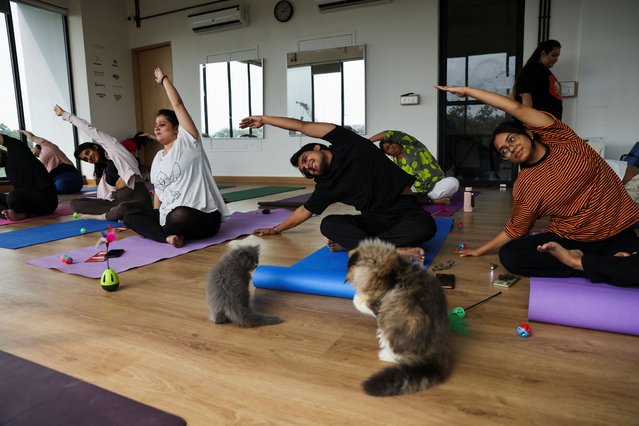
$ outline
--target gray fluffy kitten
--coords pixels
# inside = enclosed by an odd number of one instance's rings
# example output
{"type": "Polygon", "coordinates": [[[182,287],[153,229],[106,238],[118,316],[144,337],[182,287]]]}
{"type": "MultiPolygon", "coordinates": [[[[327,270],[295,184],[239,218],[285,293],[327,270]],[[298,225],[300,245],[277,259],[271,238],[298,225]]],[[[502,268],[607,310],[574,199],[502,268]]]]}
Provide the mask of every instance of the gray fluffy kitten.
{"type": "Polygon", "coordinates": [[[400,395],[426,389],[445,380],[449,376],[451,368],[451,355],[447,341],[448,329],[448,314],[446,298],[439,282],[421,266],[411,262],[400,256],[393,245],[379,240],[365,240],[350,252],[347,278],[357,290],[353,303],[359,311],[376,317],[380,347],[379,359],[396,363],[369,377],[363,384],[364,392],[374,396],[400,395]]]}
{"type": "Polygon", "coordinates": [[[206,300],[210,310],[210,320],[217,324],[232,323],[242,327],[252,327],[282,323],[280,318],[263,314],[253,310],[250,305],[250,300],[249,284],[251,280],[251,274],[259,264],[259,246],[240,246],[226,253],[222,258],[211,270],[208,275],[206,285],[206,300]]]}

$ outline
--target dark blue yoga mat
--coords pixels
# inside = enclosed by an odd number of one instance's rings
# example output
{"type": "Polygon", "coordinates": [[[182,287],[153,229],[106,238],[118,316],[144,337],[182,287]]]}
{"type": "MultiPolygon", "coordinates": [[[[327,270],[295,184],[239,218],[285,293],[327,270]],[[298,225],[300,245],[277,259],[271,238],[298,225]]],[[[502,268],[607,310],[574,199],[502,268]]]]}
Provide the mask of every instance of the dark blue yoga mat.
{"type": "Polygon", "coordinates": [[[80,219],[71,221],[58,223],[30,228],[0,233],[0,248],[15,249],[43,243],[67,238],[82,234],[81,230],[84,228],[87,234],[108,229],[110,225],[114,227],[122,226],[122,223],[112,221],[89,219],[80,219]]]}
{"type": "Polygon", "coordinates": [[[19,357],[0,351],[0,425],[40,425],[59,426],[80,425],[103,426],[121,425],[134,426],[177,426],[187,424],[182,418],[99,387],[19,357]]]}
{"type": "MultiPolygon", "coordinates": [[[[354,289],[344,282],[347,270],[348,252],[331,252],[327,247],[323,247],[290,267],[272,266],[259,266],[254,273],[253,280],[255,288],[262,288],[345,298],[352,298],[355,293],[354,289]]],[[[428,268],[446,239],[453,225],[453,218],[435,218],[437,229],[435,236],[421,247],[425,250],[424,268],[428,268]]]]}

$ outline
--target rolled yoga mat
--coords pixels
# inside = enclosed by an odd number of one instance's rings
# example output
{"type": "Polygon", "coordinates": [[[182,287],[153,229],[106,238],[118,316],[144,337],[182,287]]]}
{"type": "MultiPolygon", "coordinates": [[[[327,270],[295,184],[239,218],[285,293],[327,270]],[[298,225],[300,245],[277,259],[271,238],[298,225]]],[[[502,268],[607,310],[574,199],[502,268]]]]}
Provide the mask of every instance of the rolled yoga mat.
{"type": "MultiPolygon", "coordinates": [[[[348,252],[331,252],[327,247],[323,247],[290,267],[274,266],[258,266],[253,277],[253,283],[256,288],[262,288],[344,298],[352,298],[355,292],[352,286],[344,282],[346,277],[348,258],[348,252]]],[[[428,268],[450,232],[453,222],[452,218],[435,218],[437,229],[435,236],[422,246],[426,253],[424,267],[428,268]]]]}
{"type": "Polygon", "coordinates": [[[184,420],[174,415],[48,368],[0,350],[0,425],[90,425],[94,426],[111,425],[125,425],[129,426],[144,425],[172,426],[187,424],[184,420]]]}
{"type": "Polygon", "coordinates": [[[304,194],[279,200],[269,201],[262,201],[258,202],[258,206],[263,207],[298,207],[304,204],[310,197],[311,193],[306,193],[308,194],[304,194]]]}
{"type": "Polygon", "coordinates": [[[593,283],[585,278],[545,278],[531,277],[530,282],[529,309],[528,319],[532,321],[635,335],[639,335],[639,288],[611,286],[607,284],[593,283]]]}

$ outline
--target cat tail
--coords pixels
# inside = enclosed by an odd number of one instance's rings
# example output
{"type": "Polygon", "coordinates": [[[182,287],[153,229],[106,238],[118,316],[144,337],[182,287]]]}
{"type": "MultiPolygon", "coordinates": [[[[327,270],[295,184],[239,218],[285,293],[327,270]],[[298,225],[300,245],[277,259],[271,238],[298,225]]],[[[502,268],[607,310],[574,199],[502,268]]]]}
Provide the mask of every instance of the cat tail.
{"type": "Polygon", "coordinates": [[[254,327],[266,325],[272,325],[281,323],[282,321],[278,316],[266,315],[253,310],[249,307],[240,305],[226,312],[231,322],[241,327],[254,327]]]}
{"type": "Polygon", "coordinates": [[[371,376],[361,384],[367,394],[373,396],[389,396],[406,394],[424,390],[444,381],[448,377],[450,370],[449,366],[432,360],[421,363],[399,363],[385,368],[371,376]]]}

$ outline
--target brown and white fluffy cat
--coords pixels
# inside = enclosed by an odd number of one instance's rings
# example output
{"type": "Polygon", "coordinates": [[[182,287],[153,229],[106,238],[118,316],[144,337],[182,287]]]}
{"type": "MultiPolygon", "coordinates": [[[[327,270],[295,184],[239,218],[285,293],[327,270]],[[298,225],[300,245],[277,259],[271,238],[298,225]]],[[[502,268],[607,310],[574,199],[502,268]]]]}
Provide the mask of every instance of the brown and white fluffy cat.
{"type": "Polygon", "coordinates": [[[252,327],[282,323],[279,317],[261,314],[250,307],[250,296],[249,285],[252,273],[259,264],[259,246],[240,246],[226,253],[222,258],[211,270],[208,275],[206,285],[206,298],[210,311],[210,320],[217,324],[232,323],[242,327],[252,327]]]}
{"type": "Polygon", "coordinates": [[[368,378],[362,385],[367,394],[375,396],[399,395],[423,390],[442,382],[448,377],[451,369],[451,353],[447,342],[448,328],[448,311],[446,298],[439,282],[422,267],[399,255],[393,245],[376,239],[363,241],[349,253],[347,280],[351,282],[357,291],[354,302],[357,309],[377,318],[378,334],[380,348],[379,359],[397,364],[385,368],[368,378]]]}

